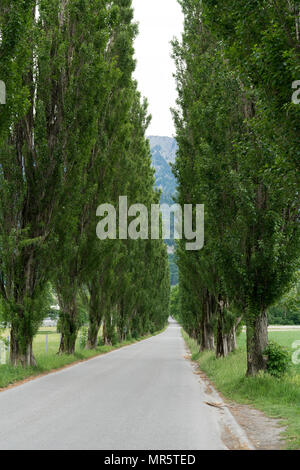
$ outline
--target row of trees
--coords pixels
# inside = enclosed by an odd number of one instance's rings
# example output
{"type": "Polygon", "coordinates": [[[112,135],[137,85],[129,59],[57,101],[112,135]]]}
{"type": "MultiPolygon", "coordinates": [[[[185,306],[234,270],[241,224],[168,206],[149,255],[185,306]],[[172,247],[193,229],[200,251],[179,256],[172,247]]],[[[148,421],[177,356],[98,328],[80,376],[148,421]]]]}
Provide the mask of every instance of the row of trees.
{"type": "Polygon", "coordinates": [[[197,339],[202,349],[216,349],[217,357],[225,356],[236,347],[236,330],[243,319],[247,326],[247,375],[253,375],[266,368],[265,350],[268,344],[267,311],[290,287],[299,268],[299,255],[300,227],[299,220],[300,198],[300,107],[292,102],[292,83],[300,78],[300,28],[299,3],[287,0],[250,2],[235,0],[180,0],[186,20],[182,42],[174,42],[174,56],[177,66],[178,110],[174,112],[179,148],[175,169],[179,184],[179,203],[205,204],[205,248],[200,252],[186,252],[183,243],[179,243],[177,253],[180,276],[180,318],[188,333],[197,339]]]}
{"type": "Polygon", "coordinates": [[[99,329],[103,323],[104,342],[110,342],[116,332],[121,340],[128,335],[140,335],[162,328],[167,319],[169,287],[168,257],[163,241],[131,240],[99,240],[96,236],[96,209],[100,204],[109,203],[117,207],[119,196],[127,195],[129,204],[139,202],[148,206],[159,201],[159,195],[153,189],[154,181],[149,145],[144,135],[149,122],[146,103],[142,102],[132,75],[135,67],[133,42],[137,32],[130,0],[2,0],[0,8],[0,75],[7,88],[7,102],[0,115],[0,292],[4,321],[11,327],[10,356],[12,364],[35,365],[31,342],[49,309],[49,284],[55,291],[60,306],[61,353],[73,354],[81,318],[79,304],[84,303],[89,315],[88,348],[96,348],[99,329]]]}

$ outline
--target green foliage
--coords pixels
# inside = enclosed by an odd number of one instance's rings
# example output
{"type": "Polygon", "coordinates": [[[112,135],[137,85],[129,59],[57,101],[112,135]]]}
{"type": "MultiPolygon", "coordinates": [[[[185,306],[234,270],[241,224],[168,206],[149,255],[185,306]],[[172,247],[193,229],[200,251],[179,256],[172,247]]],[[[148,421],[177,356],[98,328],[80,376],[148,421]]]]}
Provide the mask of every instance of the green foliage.
{"type": "Polygon", "coordinates": [[[179,285],[172,287],[171,291],[170,300],[170,315],[178,321],[180,321],[180,302],[179,289],[179,285]]]}
{"type": "Polygon", "coordinates": [[[81,350],[85,348],[87,344],[88,334],[88,328],[86,327],[82,327],[80,331],[79,342],[81,350]]]}
{"type": "Polygon", "coordinates": [[[169,275],[166,248],[162,241],[98,240],[95,232],[97,207],[104,202],[117,206],[119,195],[127,195],[129,204],[140,202],[149,207],[159,196],[154,187],[154,177],[148,140],[145,135],[149,120],[146,102],[142,101],[133,76],[135,65],[133,46],[137,31],[130,0],[76,0],[63,4],[55,0],[44,0],[38,3],[38,15],[34,14],[36,2],[19,0],[13,3],[4,0],[0,7],[0,75],[7,85],[7,105],[0,110],[0,290],[4,321],[11,326],[11,356],[13,364],[35,365],[31,344],[43,319],[50,314],[50,307],[53,301],[48,298],[49,281],[53,286],[59,307],[59,329],[62,334],[60,353],[74,354],[79,328],[89,320],[88,348],[95,348],[100,327],[104,322],[104,343],[123,340],[135,330],[141,335],[162,328],[168,317],[169,275]]]}
{"type": "Polygon", "coordinates": [[[181,0],[185,19],[185,29],[182,42],[174,41],[174,57],[177,67],[178,109],[174,113],[179,149],[174,170],[179,183],[179,203],[205,204],[205,246],[201,253],[186,253],[183,243],[178,245],[177,253],[180,276],[181,317],[184,328],[205,347],[211,347],[217,324],[217,351],[226,338],[228,312],[233,312],[236,317],[230,319],[234,329],[242,315],[248,327],[248,374],[254,374],[264,367],[263,350],[267,343],[266,310],[277,302],[288,290],[299,267],[300,239],[299,212],[299,109],[291,105],[291,86],[300,64],[296,36],[297,15],[283,5],[280,14],[272,1],[254,3],[241,1],[224,2],[209,0],[181,0]],[[202,327],[211,337],[210,344],[205,344],[202,327]]]}
{"type": "Polygon", "coordinates": [[[270,341],[267,348],[263,353],[268,357],[267,366],[267,370],[271,375],[275,377],[280,378],[287,373],[290,367],[291,363],[291,359],[289,351],[287,349],[273,341],[270,341]]]}
{"type": "Polygon", "coordinates": [[[298,274],[297,279],[295,284],[291,290],[286,294],[274,305],[269,308],[268,313],[269,320],[270,324],[277,325],[300,325],[300,280],[298,274]]]}

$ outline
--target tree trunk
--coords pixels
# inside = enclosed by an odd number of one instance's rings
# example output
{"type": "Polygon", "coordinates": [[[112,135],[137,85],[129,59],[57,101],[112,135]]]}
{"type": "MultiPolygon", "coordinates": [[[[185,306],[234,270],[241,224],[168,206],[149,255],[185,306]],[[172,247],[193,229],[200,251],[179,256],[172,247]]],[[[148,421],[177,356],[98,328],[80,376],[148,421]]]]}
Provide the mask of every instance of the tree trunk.
{"type": "Polygon", "coordinates": [[[59,350],[59,354],[66,354],[70,355],[75,353],[75,349],[78,332],[78,324],[77,311],[76,300],[74,296],[72,303],[64,305],[64,309],[60,315],[61,326],[60,328],[61,336],[61,340],[59,350]]]}
{"type": "Polygon", "coordinates": [[[103,325],[103,331],[102,335],[103,343],[104,345],[108,345],[107,329],[106,326],[106,321],[104,318],[103,325]]]}
{"type": "Polygon", "coordinates": [[[237,349],[237,335],[236,335],[238,324],[240,323],[241,319],[239,319],[237,323],[235,323],[233,327],[232,327],[227,335],[228,354],[232,353],[233,352],[237,349]]]}
{"type": "Polygon", "coordinates": [[[247,376],[253,376],[257,375],[261,371],[265,371],[267,367],[267,357],[263,355],[266,348],[267,348],[268,342],[268,319],[265,310],[256,317],[253,315],[248,316],[247,323],[247,376]]]}
{"type": "Polygon", "coordinates": [[[92,350],[97,348],[98,344],[98,336],[101,325],[101,320],[99,324],[98,319],[94,317],[90,317],[89,319],[89,323],[88,336],[86,348],[88,350],[92,350]]]}
{"type": "Polygon", "coordinates": [[[215,340],[214,329],[212,323],[212,316],[213,316],[211,308],[211,304],[210,299],[207,299],[206,304],[204,308],[202,319],[201,330],[201,351],[207,351],[205,350],[211,351],[215,349],[215,340]]]}
{"type": "Polygon", "coordinates": [[[32,344],[33,342],[33,338],[26,335],[22,334],[22,337],[20,335],[20,331],[16,332],[16,327],[12,326],[10,337],[10,364],[14,366],[22,365],[24,367],[28,366],[31,367],[36,367],[36,361],[33,354],[33,348],[32,344]],[[21,340],[19,339],[21,337],[21,340]]]}
{"type": "Polygon", "coordinates": [[[15,281],[13,290],[11,289],[14,299],[14,304],[11,308],[10,316],[11,322],[10,345],[10,363],[14,366],[21,365],[25,367],[28,366],[36,367],[36,361],[33,354],[33,338],[38,329],[38,324],[42,319],[38,310],[36,310],[33,302],[35,285],[35,278],[36,274],[34,260],[34,253],[32,249],[27,248],[22,251],[19,262],[22,267],[16,275],[17,281],[15,281]]]}
{"type": "Polygon", "coordinates": [[[208,350],[214,350],[215,347],[214,332],[210,325],[206,323],[203,323],[202,327],[201,346],[201,351],[208,350]]]}
{"type": "Polygon", "coordinates": [[[61,338],[59,350],[59,354],[63,354],[72,355],[75,353],[75,349],[77,336],[77,332],[76,331],[76,336],[71,332],[73,331],[66,332],[66,330],[63,330],[65,331],[61,334],[61,338]]]}
{"type": "Polygon", "coordinates": [[[98,336],[102,321],[103,302],[101,302],[101,280],[95,278],[92,283],[89,289],[90,296],[89,307],[89,323],[88,336],[86,348],[89,350],[96,349],[98,344],[98,336]]]}
{"type": "Polygon", "coordinates": [[[216,358],[226,357],[232,352],[236,350],[237,345],[237,341],[236,334],[237,328],[241,321],[242,317],[235,320],[232,325],[226,325],[226,319],[225,315],[224,306],[220,304],[218,314],[217,339],[216,352],[216,358]]]}
{"type": "Polygon", "coordinates": [[[220,309],[218,317],[217,336],[216,352],[216,356],[217,358],[226,357],[228,354],[228,344],[227,335],[225,332],[225,326],[224,313],[222,309],[220,309]]]}
{"type": "Polygon", "coordinates": [[[122,342],[126,340],[128,329],[126,323],[126,317],[124,300],[122,300],[118,306],[118,314],[117,319],[118,317],[117,326],[118,334],[120,342],[122,342]]]}
{"type": "Polygon", "coordinates": [[[223,321],[219,316],[218,321],[217,341],[216,350],[216,354],[217,358],[226,357],[231,353],[236,350],[237,346],[237,340],[236,333],[237,327],[240,322],[240,318],[230,329],[227,333],[223,321]]]}
{"type": "Polygon", "coordinates": [[[111,329],[112,331],[111,324],[111,319],[110,314],[106,314],[105,317],[103,324],[103,341],[104,345],[106,345],[111,346],[112,344],[111,329]]]}
{"type": "Polygon", "coordinates": [[[213,300],[209,295],[204,304],[202,320],[201,327],[201,344],[200,351],[210,350],[214,350],[215,346],[214,331],[212,322],[213,312],[213,300]]]}

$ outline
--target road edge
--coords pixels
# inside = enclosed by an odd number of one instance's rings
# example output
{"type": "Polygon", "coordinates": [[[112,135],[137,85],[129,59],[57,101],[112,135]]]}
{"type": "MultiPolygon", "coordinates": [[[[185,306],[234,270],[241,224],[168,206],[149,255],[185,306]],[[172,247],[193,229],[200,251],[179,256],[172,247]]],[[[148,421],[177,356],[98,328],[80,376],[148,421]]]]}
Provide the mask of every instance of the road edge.
{"type": "MultiPolygon", "coordinates": [[[[181,334],[185,345],[187,350],[190,354],[190,357],[186,359],[191,361],[195,366],[197,370],[201,373],[201,380],[206,382],[209,386],[210,390],[210,399],[212,398],[214,402],[218,403],[220,411],[222,414],[221,418],[223,426],[224,433],[229,431],[239,443],[239,449],[233,449],[236,450],[256,450],[255,446],[249,438],[246,432],[237,421],[236,419],[229,409],[228,405],[212,383],[201,370],[199,364],[191,359],[191,351],[182,333],[182,328],[181,330],[181,334]]],[[[222,437],[223,442],[228,450],[233,450],[225,443],[226,439],[222,437]]]]}

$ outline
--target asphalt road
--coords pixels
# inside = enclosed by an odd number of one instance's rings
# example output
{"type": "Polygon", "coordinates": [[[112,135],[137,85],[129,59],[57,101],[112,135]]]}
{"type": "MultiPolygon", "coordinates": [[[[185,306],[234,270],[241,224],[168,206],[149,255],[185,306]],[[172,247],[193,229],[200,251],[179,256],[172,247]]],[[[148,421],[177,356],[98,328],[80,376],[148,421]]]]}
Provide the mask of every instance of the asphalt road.
{"type": "Polygon", "coordinates": [[[190,361],[185,358],[186,352],[179,326],[172,321],[164,333],[139,343],[43,377],[0,393],[0,449],[93,449],[116,450],[178,450],[225,449],[221,438],[222,428],[219,411],[204,403],[209,398],[190,361]]]}

